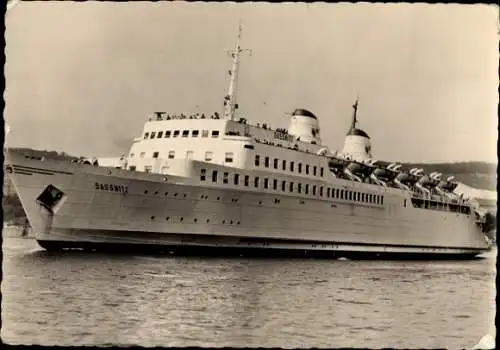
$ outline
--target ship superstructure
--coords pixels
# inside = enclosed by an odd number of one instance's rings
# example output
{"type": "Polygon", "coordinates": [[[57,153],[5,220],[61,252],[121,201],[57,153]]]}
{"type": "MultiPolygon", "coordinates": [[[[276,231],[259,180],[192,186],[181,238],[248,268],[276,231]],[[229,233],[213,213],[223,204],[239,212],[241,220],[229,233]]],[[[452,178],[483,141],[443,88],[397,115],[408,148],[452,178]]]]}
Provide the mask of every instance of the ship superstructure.
{"type": "Polygon", "coordinates": [[[425,174],[422,169],[404,169],[401,164],[376,160],[372,156],[370,136],[358,127],[358,100],[354,103],[351,127],[348,131],[342,153],[332,152],[322,142],[319,118],[310,111],[301,107],[292,112],[288,129],[273,129],[266,125],[253,125],[245,118],[237,117],[236,90],[239,64],[241,31],[240,24],[237,44],[231,55],[233,59],[228,92],[223,101],[224,113],[173,116],[158,111],[147,119],[141,135],[134,140],[129,152],[113,167],[99,166],[99,159],[72,163],[33,159],[11,152],[7,153],[7,168],[38,242],[47,249],[81,248],[89,249],[125,247],[130,250],[145,249],[171,251],[232,252],[276,254],[280,253],[317,254],[328,256],[362,256],[473,257],[491,246],[482,231],[483,219],[468,202],[453,192],[457,185],[453,177],[437,173],[425,174]]]}

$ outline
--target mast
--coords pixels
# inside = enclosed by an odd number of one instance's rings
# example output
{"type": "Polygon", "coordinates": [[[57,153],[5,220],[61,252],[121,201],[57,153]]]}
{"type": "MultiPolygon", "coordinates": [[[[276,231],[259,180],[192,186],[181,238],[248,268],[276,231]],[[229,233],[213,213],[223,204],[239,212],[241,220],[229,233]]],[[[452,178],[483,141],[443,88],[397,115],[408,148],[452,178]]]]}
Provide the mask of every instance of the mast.
{"type": "Polygon", "coordinates": [[[357,98],[353,106],[353,112],[351,128],[350,130],[352,130],[356,128],[357,120],[357,114],[358,104],[359,98],[357,98]]]}
{"type": "Polygon", "coordinates": [[[224,117],[229,119],[234,120],[234,116],[235,112],[238,107],[236,97],[238,77],[240,52],[246,51],[241,49],[240,45],[242,33],[242,26],[240,20],[238,28],[238,35],[236,44],[235,49],[230,52],[231,56],[233,59],[232,69],[229,72],[230,78],[228,92],[224,99],[224,117]]]}

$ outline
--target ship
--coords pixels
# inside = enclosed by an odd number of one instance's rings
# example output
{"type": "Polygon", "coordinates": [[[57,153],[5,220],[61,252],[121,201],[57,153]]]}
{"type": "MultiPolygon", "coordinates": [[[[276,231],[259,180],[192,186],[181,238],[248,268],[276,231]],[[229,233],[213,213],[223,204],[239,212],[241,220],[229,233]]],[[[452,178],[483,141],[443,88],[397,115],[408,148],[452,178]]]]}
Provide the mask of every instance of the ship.
{"type": "Polygon", "coordinates": [[[245,117],[239,116],[236,95],[240,60],[242,27],[240,23],[235,47],[231,51],[232,67],[229,71],[229,87],[219,114],[172,115],[165,112],[155,112],[146,118],[142,132],[132,143],[129,152],[113,162],[91,157],[70,161],[56,160],[30,156],[10,149],[5,150],[5,169],[19,197],[34,237],[40,246],[49,251],[76,249],[116,252],[155,252],[177,254],[325,257],[330,258],[364,258],[469,259],[491,249],[492,245],[484,233],[485,218],[468,200],[454,193],[457,183],[454,177],[436,172],[427,173],[417,168],[406,168],[403,164],[375,159],[372,155],[370,136],[359,127],[359,99],[356,100],[342,151],[332,151],[322,142],[319,118],[308,109],[291,106],[288,128],[273,129],[266,124],[253,124],[245,117]]]}

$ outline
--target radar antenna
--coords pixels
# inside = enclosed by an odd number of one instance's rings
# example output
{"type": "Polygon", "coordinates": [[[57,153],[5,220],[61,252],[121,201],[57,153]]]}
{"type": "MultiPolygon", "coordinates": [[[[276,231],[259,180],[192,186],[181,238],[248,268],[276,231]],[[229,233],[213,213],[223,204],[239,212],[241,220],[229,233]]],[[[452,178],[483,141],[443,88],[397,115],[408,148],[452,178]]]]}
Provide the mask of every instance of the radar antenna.
{"type": "Polygon", "coordinates": [[[236,45],[234,50],[230,51],[230,54],[233,59],[233,63],[232,68],[229,72],[230,78],[228,92],[224,99],[224,117],[229,119],[234,120],[234,116],[235,112],[238,107],[236,96],[238,77],[239,65],[239,61],[240,53],[247,51],[251,53],[251,50],[245,50],[241,49],[240,45],[242,33],[242,25],[240,19],[238,29],[238,36],[236,45]]]}

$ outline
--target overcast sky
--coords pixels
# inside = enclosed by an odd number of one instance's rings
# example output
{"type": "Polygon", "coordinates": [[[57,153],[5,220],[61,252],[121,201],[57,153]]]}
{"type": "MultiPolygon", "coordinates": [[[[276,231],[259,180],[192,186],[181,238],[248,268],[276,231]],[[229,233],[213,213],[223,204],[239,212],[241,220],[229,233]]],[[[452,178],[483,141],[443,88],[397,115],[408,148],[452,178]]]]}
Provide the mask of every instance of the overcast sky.
{"type": "Polygon", "coordinates": [[[273,127],[287,127],[289,113],[296,108],[307,108],[319,117],[323,141],[332,149],[341,149],[350,121],[353,101],[358,93],[360,127],[371,136],[373,152],[378,159],[409,161],[460,161],[475,160],[496,162],[498,83],[498,8],[489,5],[361,4],[291,4],[131,2],[118,3],[72,2],[19,2],[6,16],[6,107],[4,115],[11,128],[7,146],[56,150],[78,155],[114,156],[127,151],[133,137],[140,135],[146,115],[154,111],[180,113],[221,111],[228,83],[227,71],[231,62],[225,51],[234,46],[239,18],[243,21],[243,47],[252,49],[252,55],[242,56],[239,86],[240,111],[253,122],[267,122],[273,127]]]}

